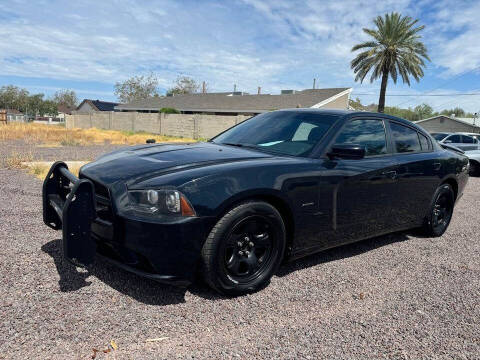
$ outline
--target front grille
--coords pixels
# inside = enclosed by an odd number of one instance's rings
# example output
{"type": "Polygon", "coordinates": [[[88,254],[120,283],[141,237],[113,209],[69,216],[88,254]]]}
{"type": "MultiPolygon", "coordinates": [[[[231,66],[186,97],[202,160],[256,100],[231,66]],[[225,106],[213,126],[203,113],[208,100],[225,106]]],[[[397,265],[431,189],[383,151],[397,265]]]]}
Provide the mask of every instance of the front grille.
{"type": "Polygon", "coordinates": [[[96,206],[97,216],[101,219],[109,222],[113,222],[113,212],[112,205],[108,188],[102,184],[83,175],[81,175],[80,178],[88,179],[93,183],[94,187],[96,202],[96,206]]]}

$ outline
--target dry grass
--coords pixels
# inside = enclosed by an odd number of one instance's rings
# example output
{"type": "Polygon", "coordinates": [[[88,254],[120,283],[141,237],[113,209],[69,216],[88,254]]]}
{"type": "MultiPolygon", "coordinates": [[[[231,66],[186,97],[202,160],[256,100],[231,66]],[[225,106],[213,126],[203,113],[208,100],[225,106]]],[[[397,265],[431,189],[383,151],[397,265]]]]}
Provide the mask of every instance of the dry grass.
{"type": "MultiPolygon", "coordinates": [[[[40,179],[44,180],[51,166],[52,162],[29,162],[27,163],[23,163],[23,167],[27,168],[28,172],[40,179]]],[[[78,177],[79,170],[81,166],[87,162],[80,162],[76,161],[71,163],[67,162],[68,167],[70,171],[78,177]]]]}
{"type": "Polygon", "coordinates": [[[5,158],[5,166],[8,168],[24,168],[24,163],[27,162],[31,162],[33,159],[33,154],[31,153],[24,153],[12,152],[9,156],[5,158]]]}
{"type": "Polygon", "coordinates": [[[109,130],[103,130],[94,128],[88,129],[67,129],[63,126],[53,125],[35,124],[11,123],[6,125],[0,125],[0,141],[22,139],[28,143],[43,144],[46,146],[78,146],[98,144],[123,144],[127,145],[140,144],[144,144],[147,139],[154,139],[158,142],[192,142],[197,140],[192,139],[158,135],[140,132],[136,133],[123,131],[109,130]]]}

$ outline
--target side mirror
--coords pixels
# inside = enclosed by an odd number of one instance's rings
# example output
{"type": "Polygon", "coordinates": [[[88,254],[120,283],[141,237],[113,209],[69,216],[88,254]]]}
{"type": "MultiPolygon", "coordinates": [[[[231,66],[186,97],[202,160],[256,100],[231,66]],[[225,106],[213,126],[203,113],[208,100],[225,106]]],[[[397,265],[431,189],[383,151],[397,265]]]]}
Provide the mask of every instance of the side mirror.
{"type": "Polygon", "coordinates": [[[334,144],[331,149],[326,155],[331,159],[335,158],[348,159],[361,159],[365,157],[365,147],[357,144],[334,144]]]}

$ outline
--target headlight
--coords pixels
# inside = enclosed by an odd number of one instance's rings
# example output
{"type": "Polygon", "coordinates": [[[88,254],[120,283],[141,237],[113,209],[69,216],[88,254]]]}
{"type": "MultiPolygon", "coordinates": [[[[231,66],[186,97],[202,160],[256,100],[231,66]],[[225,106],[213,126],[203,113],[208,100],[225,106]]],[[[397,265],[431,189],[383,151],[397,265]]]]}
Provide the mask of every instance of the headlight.
{"type": "Polygon", "coordinates": [[[196,215],[194,210],[187,198],[182,193],[177,190],[172,190],[168,189],[162,190],[156,190],[151,189],[147,190],[132,190],[128,192],[131,207],[135,210],[143,214],[158,214],[169,215],[192,216],[196,215]]]}

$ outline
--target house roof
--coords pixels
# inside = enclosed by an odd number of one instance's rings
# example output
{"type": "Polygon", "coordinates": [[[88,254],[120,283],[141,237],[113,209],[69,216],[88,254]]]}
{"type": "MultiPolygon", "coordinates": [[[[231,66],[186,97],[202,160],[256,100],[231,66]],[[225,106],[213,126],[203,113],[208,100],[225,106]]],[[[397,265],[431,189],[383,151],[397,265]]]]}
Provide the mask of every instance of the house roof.
{"type": "Polygon", "coordinates": [[[114,111],[115,107],[115,106],[119,105],[119,103],[96,100],[84,99],[81,103],[76,109],[77,111],[81,108],[84,103],[88,103],[95,111],[114,111]]]}
{"type": "Polygon", "coordinates": [[[341,96],[351,92],[352,88],[331,88],[327,89],[309,89],[288,94],[273,95],[267,94],[250,95],[246,94],[242,95],[234,95],[231,93],[210,93],[182,94],[171,96],[154,97],[116,106],[115,110],[130,110],[157,111],[162,108],[167,107],[174,108],[180,111],[228,112],[264,112],[279,109],[301,107],[319,107],[341,96]]]}
{"type": "Polygon", "coordinates": [[[74,108],[72,108],[64,104],[59,104],[57,108],[58,112],[60,113],[71,114],[72,111],[76,109],[74,108]]]}
{"type": "Polygon", "coordinates": [[[444,115],[437,115],[429,118],[416,121],[415,123],[421,123],[440,118],[445,118],[450,120],[456,122],[472,126],[479,127],[480,125],[480,119],[470,118],[455,118],[450,116],[444,115]]]}

